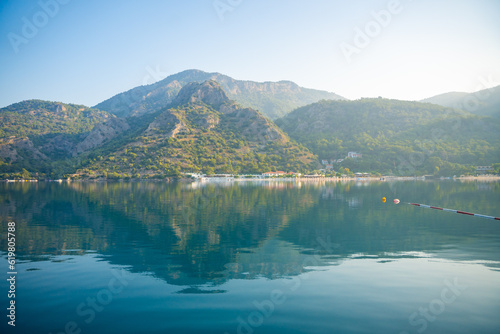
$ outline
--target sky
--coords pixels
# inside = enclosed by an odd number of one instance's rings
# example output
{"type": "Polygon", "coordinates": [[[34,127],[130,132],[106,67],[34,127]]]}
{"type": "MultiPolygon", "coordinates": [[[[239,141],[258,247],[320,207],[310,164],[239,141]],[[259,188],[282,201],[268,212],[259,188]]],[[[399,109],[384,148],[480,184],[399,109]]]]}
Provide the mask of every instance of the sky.
{"type": "Polygon", "coordinates": [[[239,80],[268,81],[290,80],[304,87],[330,91],[350,99],[379,96],[405,100],[418,100],[451,91],[471,92],[500,85],[500,1],[437,0],[373,0],[369,1],[325,0],[195,0],[189,1],[157,0],[130,1],[60,0],[36,0],[10,1],[0,0],[0,108],[29,98],[93,106],[119,93],[144,84],[149,84],[186,69],[194,69],[225,74],[239,80]]]}

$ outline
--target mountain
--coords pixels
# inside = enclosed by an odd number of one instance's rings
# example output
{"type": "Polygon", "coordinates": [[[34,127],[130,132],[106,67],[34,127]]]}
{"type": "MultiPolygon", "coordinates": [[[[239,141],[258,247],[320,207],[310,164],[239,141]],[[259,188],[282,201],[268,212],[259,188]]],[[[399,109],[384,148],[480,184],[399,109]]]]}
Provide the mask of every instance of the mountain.
{"type": "Polygon", "coordinates": [[[379,171],[383,173],[406,174],[432,174],[453,175],[453,173],[474,172],[473,165],[487,165],[500,161],[500,121],[494,118],[477,116],[463,111],[426,103],[381,99],[362,99],[354,101],[323,101],[303,107],[293,111],[283,118],[276,120],[276,124],[291,137],[308,148],[323,160],[335,160],[345,158],[349,151],[361,153],[363,157],[346,159],[334,168],[346,167],[357,172],[379,171]]]}
{"type": "Polygon", "coordinates": [[[470,93],[462,92],[450,92],[441,94],[428,98],[424,99],[418,102],[426,103],[430,103],[448,107],[454,107],[458,104],[456,103],[463,101],[463,99],[470,93]]]}
{"type": "Polygon", "coordinates": [[[209,73],[198,70],[187,70],[168,77],[151,85],[140,86],[114,96],[98,104],[95,108],[107,111],[121,117],[136,116],[162,109],[171,103],[183,86],[191,82],[196,82],[200,83],[209,80],[217,81],[229,97],[241,105],[247,107],[261,111],[267,118],[274,119],[284,116],[293,109],[325,99],[337,100],[345,98],[330,92],[304,88],[290,81],[268,82],[240,81],[219,73],[209,73]]]}
{"type": "Polygon", "coordinates": [[[288,136],[260,112],[250,108],[244,108],[228,98],[218,81],[210,80],[202,83],[192,82],[183,87],[168,108],[128,119],[130,129],[98,149],[92,151],[89,156],[89,163],[84,167],[79,169],[78,174],[89,176],[105,175],[109,177],[146,176],[163,176],[178,175],[180,171],[215,173],[258,173],[275,169],[294,171],[306,170],[318,160],[304,148],[291,141],[288,136]]]}
{"type": "Polygon", "coordinates": [[[97,124],[92,130],[85,138],[84,140],[78,143],[73,151],[73,156],[86,152],[103,145],[108,141],[116,137],[131,128],[125,120],[115,117],[110,119],[103,123],[97,124]]]}
{"type": "Polygon", "coordinates": [[[431,103],[464,110],[479,115],[500,118],[500,86],[486,89],[473,93],[453,92],[442,94],[419,101],[422,102],[431,103]]]}
{"type": "Polygon", "coordinates": [[[0,109],[0,172],[6,177],[26,177],[26,173],[40,173],[54,178],[70,174],[93,177],[102,176],[113,178],[133,176],[152,177],[178,176],[181,171],[216,173],[258,173],[277,169],[291,171],[305,171],[317,162],[317,158],[306,149],[294,142],[270,120],[257,110],[243,107],[228,97],[218,82],[211,80],[201,83],[193,82],[185,85],[172,100],[166,108],[121,119],[107,112],[83,106],[36,100],[25,101],[0,109]]]}
{"type": "Polygon", "coordinates": [[[117,119],[117,117],[104,111],[97,110],[80,105],[68,104],[36,100],[28,100],[0,109],[0,166],[0,170],[8,171],[23,169],[46,171],[53,160],[69,158],[78,152],[78,145],[91,131],[94,127],[107,121],[117,119]]]}

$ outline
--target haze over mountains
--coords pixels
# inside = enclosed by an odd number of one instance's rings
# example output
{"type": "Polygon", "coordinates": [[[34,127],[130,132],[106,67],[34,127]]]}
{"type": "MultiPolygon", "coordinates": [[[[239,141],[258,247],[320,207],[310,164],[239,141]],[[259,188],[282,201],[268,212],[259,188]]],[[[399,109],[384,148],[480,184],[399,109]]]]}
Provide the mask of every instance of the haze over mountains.
{"type": "Polygon", "coordinates": [[[117,95],[92,107],[36,100],[25,101],[0,109],[0,172],[5,177],[27,177],[31,174],[54,178],[69,175],[94,178],[153,177],[179,176],[183,172],[226,173],[259,173],[275,170],[291,172],[310,172],[324,167],[319,162],[343,159],[351,150],[361,153],[363,158],[346,160],[333,166],[334,170],[405,175],[424,174],[449,175],[474,172],[477,165],[489,165],[500,162],[500,123],[499,116],[500,86],[472,94],[450,93],[415,102],[381,99],[365,99],[349,101],[333,93],[303,88],[289,81],[259,83],[236,80],[221,74],[188,69],[151,85],[138,87],[117,95]]]}
{"type": "Polygon", "coordinates": [[[465,110],[477,115],[490,116],[500,118],[500,86],[496,86],[496,87],[484,89],[473,93],[457,92],[451,92],[438,95],[419,101],[421,102],[425,102],[453,108],[465,110]]]}

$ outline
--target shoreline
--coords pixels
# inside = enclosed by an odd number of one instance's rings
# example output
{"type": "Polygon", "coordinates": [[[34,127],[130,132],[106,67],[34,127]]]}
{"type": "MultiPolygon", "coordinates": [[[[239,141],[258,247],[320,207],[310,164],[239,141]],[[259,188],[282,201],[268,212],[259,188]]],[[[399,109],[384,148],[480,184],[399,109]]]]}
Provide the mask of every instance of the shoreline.
{"type": "Polygon", "coordinates": [[[106,179],[102,178],[98,179],[64,179],[52,180],[22,179],[5,179],[0,181],[6,183],[27,183],[50,182],[58,183],[73,182],[141,182],[145,181],[150,182],[171,182],[175,181],[184,182],[209,183],[230,182],[291,182],[295,181],[302,182],[322,182],[326,181],[341,182],[350,182],[354,181],[369,182],[413,181],[440,181],[449,180],[472,181],[500,181],[500,175],[482,175],[480,176],[442,177],[432,177],[432,178],[420,176],[391,176],[369,177],[303,177],[283,178],[279,177],[275,178],[271,177],[263,178],[249,178],[227,177],[207,177],[195,179],[191,178],[184,178],[176,179],[172,178],[158,179],[133,179],[106,179]]]}

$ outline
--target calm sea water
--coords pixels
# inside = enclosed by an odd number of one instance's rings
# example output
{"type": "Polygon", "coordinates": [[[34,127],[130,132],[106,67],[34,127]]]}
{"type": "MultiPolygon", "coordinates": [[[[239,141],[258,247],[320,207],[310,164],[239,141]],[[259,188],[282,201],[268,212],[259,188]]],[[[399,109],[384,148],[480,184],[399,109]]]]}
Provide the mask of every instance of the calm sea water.
{"type": "Polygon", "coordinates": [[[404,202],[417,202],[500,217],[500,183],[448,182],[350,183],[285,183],[185,184],[138,183],[0,184],[1,246],[0,271],[5,278],[7,274],[7,221],[16,221],[17,264],[15,329],[7,325],[8,285],[5,279],[0,280],[1,333],[377,333],[500,333],[500,222],[491,220],[410,206],[404,202]],[[402,202],[398,206],[391,202],[398,197],[402,202]]]}

